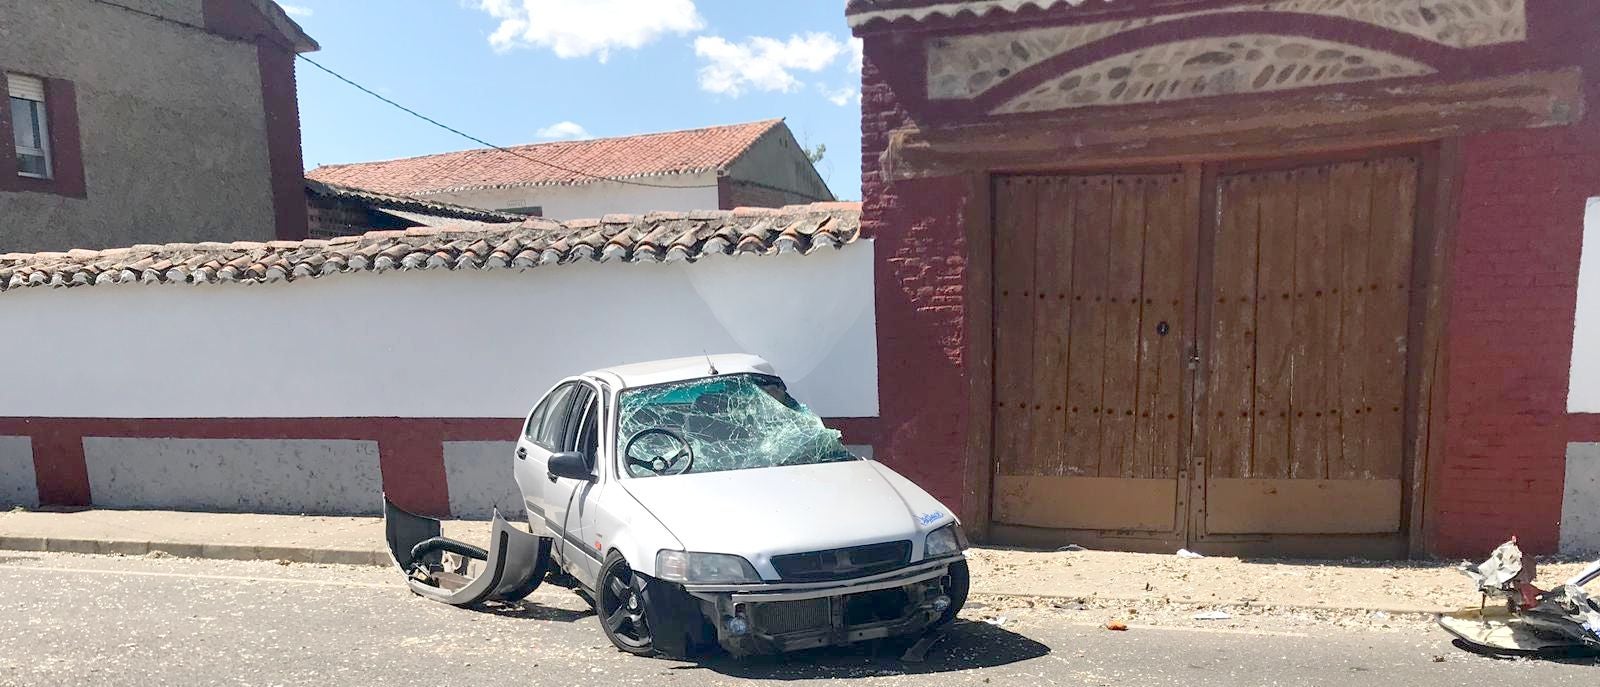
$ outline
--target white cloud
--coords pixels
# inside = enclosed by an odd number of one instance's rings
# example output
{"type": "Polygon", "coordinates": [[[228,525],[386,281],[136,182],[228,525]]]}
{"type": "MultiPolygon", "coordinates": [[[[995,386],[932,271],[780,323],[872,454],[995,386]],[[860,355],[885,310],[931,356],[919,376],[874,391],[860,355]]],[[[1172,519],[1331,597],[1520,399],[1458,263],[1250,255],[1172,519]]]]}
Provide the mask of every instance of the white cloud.
{"type": "Polygon", "coordinates": [[[864,40],[860,38],[853,38],[849,39],[850,59],[847,64],[848,70],[852,73],[857,74],[861,74],[864,58],[864,40]]]}
{"type": "Polygon", "coordinates": [[[595,56],[601,62],[607,61],[613,49],[638,49],[667,34],[684,34],[701,29],[705,25],[692,0],[476,0],[477,7],[501,22],[488,39],[493,48],[502,51],[520,47],[548,48],[563,59],[595,56]]]}
{"type": "Polygon", "coordinates": [[[536,136],[541,140],[585,139],[592,138],[591,134],[580,124],[570,121],[562,121],[540,129],[536,132],[536,136]]]}
{"type": "Polygon", "coordinates": [[[860,95],[860,89],[856,86],[846,86],[835,89],[819,85],[819,89],[828,100],[834,104],[840,106],[846,106],[859,101],[860,95]]]}
{"type": "Polygon", "coordinates": [[[298,17],[302,18],[314,15],[314,9],[303,6],[279,3],[284,12],[292,17],[298,17]]]}
{"type": "Polygon", "coordinates": [[[716,36],[700,36],[694,43],[696,54],[708,63],[699,71],[699,82],[702,89],[711,93],[738,96],[749,90],[768,92],[792,92],[806,86],[794,73],[799,72],[817,73],[851,52],[849,45],[828,34],[814,32],[801,35],[793,35],[786,40],[757,36],[738,44],[716,36]]]}

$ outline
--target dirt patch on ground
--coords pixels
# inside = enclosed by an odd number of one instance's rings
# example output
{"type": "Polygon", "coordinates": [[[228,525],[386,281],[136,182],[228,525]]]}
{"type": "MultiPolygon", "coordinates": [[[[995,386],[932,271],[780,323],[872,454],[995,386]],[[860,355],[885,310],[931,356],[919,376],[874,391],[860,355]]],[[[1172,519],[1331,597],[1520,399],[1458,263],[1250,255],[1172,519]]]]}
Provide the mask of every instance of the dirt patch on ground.
{"type": "MultiPolygon", "coordinates": [[[[1478,605],[1480,599],[1469,580],[1454,569],[1455,563],[1411,562],[1262,560],[1215,557],[1187,559],[1178,556],[1094,551],[1042,552],[978,547],[969,551],[974,591],[981,594],[1055,597],[1068,602],[1123,607],[1123,602],[1142,602],[1159,606],[1252,608],[1273,607],[1379,610],[1395,613],[1430,613],[1478,605]]],[[[1584,568],[1583,563],[1539,563],[1538,586],[1551,588],[1584,568]]]]}

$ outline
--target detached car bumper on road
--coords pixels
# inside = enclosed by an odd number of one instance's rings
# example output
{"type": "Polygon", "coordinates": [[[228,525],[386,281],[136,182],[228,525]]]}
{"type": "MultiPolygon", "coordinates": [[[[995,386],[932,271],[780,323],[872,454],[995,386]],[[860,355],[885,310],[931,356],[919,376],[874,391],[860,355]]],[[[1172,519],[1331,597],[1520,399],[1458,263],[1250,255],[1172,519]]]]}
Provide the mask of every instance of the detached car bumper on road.
{"type": "Polygon", "coordinates": [[[408,526],[419,535],[390,540],[417,593],[449,603],[507,600],[532,588],[545,570],[564,572],[591,598],[607,638],[623,652],[687,657],[718,645],[736,655],[796,650],[920,632],[953,620],[968,595],[967,541],[950,509],[883,464],[853,455],[814,413],[790,395],[769,364],[751,355],[725,355],[661,361],[598,370],[564,380],[546,394],[529,414],[510,464],[539,547],[500,531],[488,551],[422,536],[437,530],[408,526]],[[507,561],[501,552],[537,550],[537,561],[507,561]],[[474,575],[496,578],[476,585],[474,575]]]}

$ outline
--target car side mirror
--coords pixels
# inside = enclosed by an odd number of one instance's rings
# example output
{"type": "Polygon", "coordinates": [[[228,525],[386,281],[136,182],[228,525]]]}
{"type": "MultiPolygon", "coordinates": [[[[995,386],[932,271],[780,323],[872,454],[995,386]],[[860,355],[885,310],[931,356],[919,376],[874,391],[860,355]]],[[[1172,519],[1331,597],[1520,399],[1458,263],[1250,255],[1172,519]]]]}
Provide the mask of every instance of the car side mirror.
{"type": "Polygon", "coordinates": [[[595,477],[591,472],[584,455],[578,452],[561,452],[552,454],[548,460],[548,471],[551,476],[589,482],[595,481],[595,477]]]}

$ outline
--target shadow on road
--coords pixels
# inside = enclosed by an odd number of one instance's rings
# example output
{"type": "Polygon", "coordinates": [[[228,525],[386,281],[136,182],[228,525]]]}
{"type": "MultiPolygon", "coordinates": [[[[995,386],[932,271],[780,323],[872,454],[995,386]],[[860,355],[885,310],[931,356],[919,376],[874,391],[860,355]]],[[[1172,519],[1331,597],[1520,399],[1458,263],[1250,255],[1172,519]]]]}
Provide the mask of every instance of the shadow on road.
{"type": "Polygon", "coordinates": [[[527,601],[508,604],[493,602],[470,608],[476,612],[508,618],[553,621],[570,623],[593,617],[595,614],[591,607],[578,610],[546,606],[527,601]]]}
{"type": "Polygon", "coordinates": [[[1600,665],[1600,650],[1588,647],[1563,647],[1521,654],[1499,653],[1477,647],[1460,639],[1454,639],[1451,644],[1457,649],[1491,659],[1512,661],[1533,660],[1572,665],[1600,665]]]}
{"type": "Polygon", "coordinates": [[[735,659],[722,653],[700,664],[677,666],[675,670],[710,670],[723,675],[744,679],[790,680],[815,680],[900,675],[933,674],[979,668],[997,667],[1044,656],[1051,651],[1046,645],[1000,627],[981,622],[958,621],[944,631],[946,636],[929,651],[923,663],[902,662],[899,657],[916,641],[915,637],[890,639],[833,648],[810,650],[775,656],[760,656],[735,659]]]}

